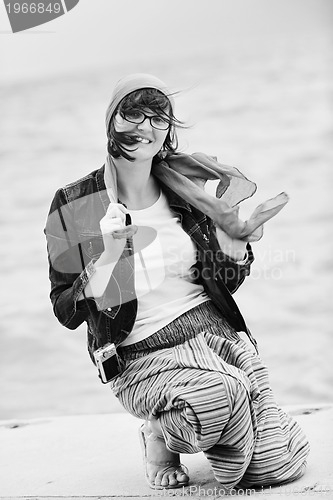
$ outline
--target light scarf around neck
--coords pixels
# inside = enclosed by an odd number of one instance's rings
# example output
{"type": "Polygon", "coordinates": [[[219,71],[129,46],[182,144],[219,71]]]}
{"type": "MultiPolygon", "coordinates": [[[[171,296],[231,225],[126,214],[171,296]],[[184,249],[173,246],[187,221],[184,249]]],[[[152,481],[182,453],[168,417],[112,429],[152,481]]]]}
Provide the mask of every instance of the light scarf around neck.
{"type": "MultiPolygon", "coordinates": [[[[182,153],[167,154],[163,161],[152,164],[152,173],[163,183],[187,202],[211,218],[215,224],[228,234],[232,238],[242,239],[246,241],[257,241],[263,236],[263,224],[277,214],[288,202],[288,195],[283,192],[259,205],[247,221],[240,220],[238,216],[240,202],[254,195],[257,188],[256,184],[248,179],[236,168],[219,163],[215,157],[202,153],[195,153],[190,155],[182,153]],[[219,180],[215,197],[205,191],[204,187],[207,180],[219,180]]],[[[125,96],[134,91],[144,88],[156,88],[167,96],[173,109],[174,105],[172,94],[163,82],[152,75],[140,74],[133,74],[124,78],[117,83],[110,103],[106,113],[106,126],[108,131],[113,114],[118,105],[125,96]]],[[[110,200],[115,203],[118,201],[116,168],[109,154],[106,160],[105,173],[106,183],[110,200]]]]}
{"type": "MultiPolygon", "coordinates": [[[[214,222],[218,226],[232,238],[241,239],[245,241],[257,241],[263,236],[263,224],[277,214],[288,202],[288,195],[283,192],[271,199],[267,200],[258,206],[247,221],[240,220],[238,216],[240,203],[254,194],[257,188],[255,183],[246,178],[238,169],[220,163],[213,157],[200,152],[189,155],[182,153],[178,153],[169,156],[163,161],[152,166],[152,173],[163,183],[187,202],[211,218],[214,222]],[[205,191],[204,186],[207,180],[219,180],[215,197],[205,191]]],[[[105,174],[106,183],[110,200],[115,203],[118,201],[117,192],[117,181],[116,168],[109,154],[106,159],[105,174]]]]}

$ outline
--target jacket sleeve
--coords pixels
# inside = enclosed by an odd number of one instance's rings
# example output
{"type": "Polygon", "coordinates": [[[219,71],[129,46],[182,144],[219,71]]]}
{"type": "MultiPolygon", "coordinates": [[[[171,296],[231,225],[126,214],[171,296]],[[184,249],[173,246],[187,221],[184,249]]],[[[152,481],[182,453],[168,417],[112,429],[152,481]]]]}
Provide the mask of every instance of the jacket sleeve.
{"type": "Polygon", "coordinates": [[[242,261],[236,261],[224,253],[220,248],[216,235],[216,231],[214,226],[212,223],[210,230],[210,247],[213,251],[214,259],[214,266],[219,278],[223,280],[230,293],[235,293],[239,287],[250,273],[250,269],[254,259],[254,257],[250,243],[247,243],[246,249],[247,253],[246,258],[242,261]]]}
{"type": "Polygon", "coordinates": [[[77,235],[70,207],[67,202],[63,189],[59,189],[56,193],[52,202],[44,231],[47,241],[47,246],[49,266],[49,277],[51,284],[51,291],[50,296],[54,313],[62,325],[70,329],[76,329],[80,324],[84,322],[89,314],[89,306],[86,300],[79,301],[78,299],[95,270],[92,261],[85,263],[82,252],[81,244],[77,235]]]}

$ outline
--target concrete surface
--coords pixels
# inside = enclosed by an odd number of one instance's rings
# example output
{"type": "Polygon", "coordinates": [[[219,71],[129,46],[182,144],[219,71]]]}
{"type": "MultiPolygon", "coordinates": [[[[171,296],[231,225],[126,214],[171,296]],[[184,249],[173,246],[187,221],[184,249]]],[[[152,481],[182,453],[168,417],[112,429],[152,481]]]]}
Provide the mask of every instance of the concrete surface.
{"type": "MultiPolygon", "coordinates": [[[[137,431],[140,421],[124,413],[113,414],[87,415],[39,419],[24,421],[0,421],[0,499],[60,499],[151,498],[178,496],[198,498],[216,498],[224,496],[219,484],[214,479],[208,464],[203,454],[183,455],[181,460],[190,470],[191,482],[187,488],[171,490],[155,491],[150,489],[144,480],[141,451],[137,431]]],[[[333,405],[293,406],[286,408],[301,424],[308,436],[311,446],[311,452],[306,473],[300,480],[285,486],[264,489],[255,492],[251,490],[247,491],[247,497],[264,500],[311,497],[333,499],[333,440],[332,436],[333,420],[333,405]]],[[[245,497],[245,491],[241,491],[232,495],[245,497]]]]}

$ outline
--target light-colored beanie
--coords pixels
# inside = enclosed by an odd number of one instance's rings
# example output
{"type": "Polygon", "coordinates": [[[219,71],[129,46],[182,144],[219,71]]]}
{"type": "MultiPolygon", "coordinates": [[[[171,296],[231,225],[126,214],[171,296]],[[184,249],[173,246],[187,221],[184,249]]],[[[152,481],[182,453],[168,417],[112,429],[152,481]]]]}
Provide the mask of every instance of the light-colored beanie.
{"type": "Polygon", "coordinates": [[[109,105],[106,112],[106,129],[108,132],[112,115],[123,98],[134,91],[145,88],[153,88],[158,90],[164,94],[169,100],[173,111],[174,111],[174,101],[171,92],[163,81],[152,75],[141,73],[137,73],[128,75],[119,80],[116,85],[109,105]]]}

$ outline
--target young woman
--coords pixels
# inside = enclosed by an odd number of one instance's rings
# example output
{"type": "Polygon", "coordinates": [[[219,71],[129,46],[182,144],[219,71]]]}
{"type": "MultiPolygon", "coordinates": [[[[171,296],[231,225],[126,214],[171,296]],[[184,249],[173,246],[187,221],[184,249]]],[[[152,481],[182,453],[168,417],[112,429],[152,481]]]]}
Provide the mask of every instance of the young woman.
{"type": "Polygon", "coordinates": [[[145,458],[145,477],[152,488],[175,488],[189,484],[188,470],[179,462],[179,453],[205,452],[217,480],[226,488],[262,486],[291,481],[303,475],[309,448],[307,440],[297,423],[277,406],[269,385],[267,371],[257,353],[256,344],[232,296],[249,273],[253,257],[250,242],[260,238],[262,223],[276,213],[286,201],[284,193],[260,206],[246,224],[237,218],[237,203],[255,192],[255,185],[237,170],[220,164],[213,158],[203,154],[186,155],[177,152],[176,128],[181,125],[175,117],[173,98],[163,82],[151,75],[135,74],[118,81],[106,117],[108,153],[106,164],[85,177],[58,190],[53,200],[46,228],[50,266],[51,298],[55,315],[64,326],[74,329],[86,320],[88,327],[88,347],[92,359],[99,348],[114,343],[121,371],[111,382],[112,390],[126,410],[144,421],[139,431],[145,458]],[[216,199],[206,194],[202,188],[207,178],[220,180],[216,199]]]}

